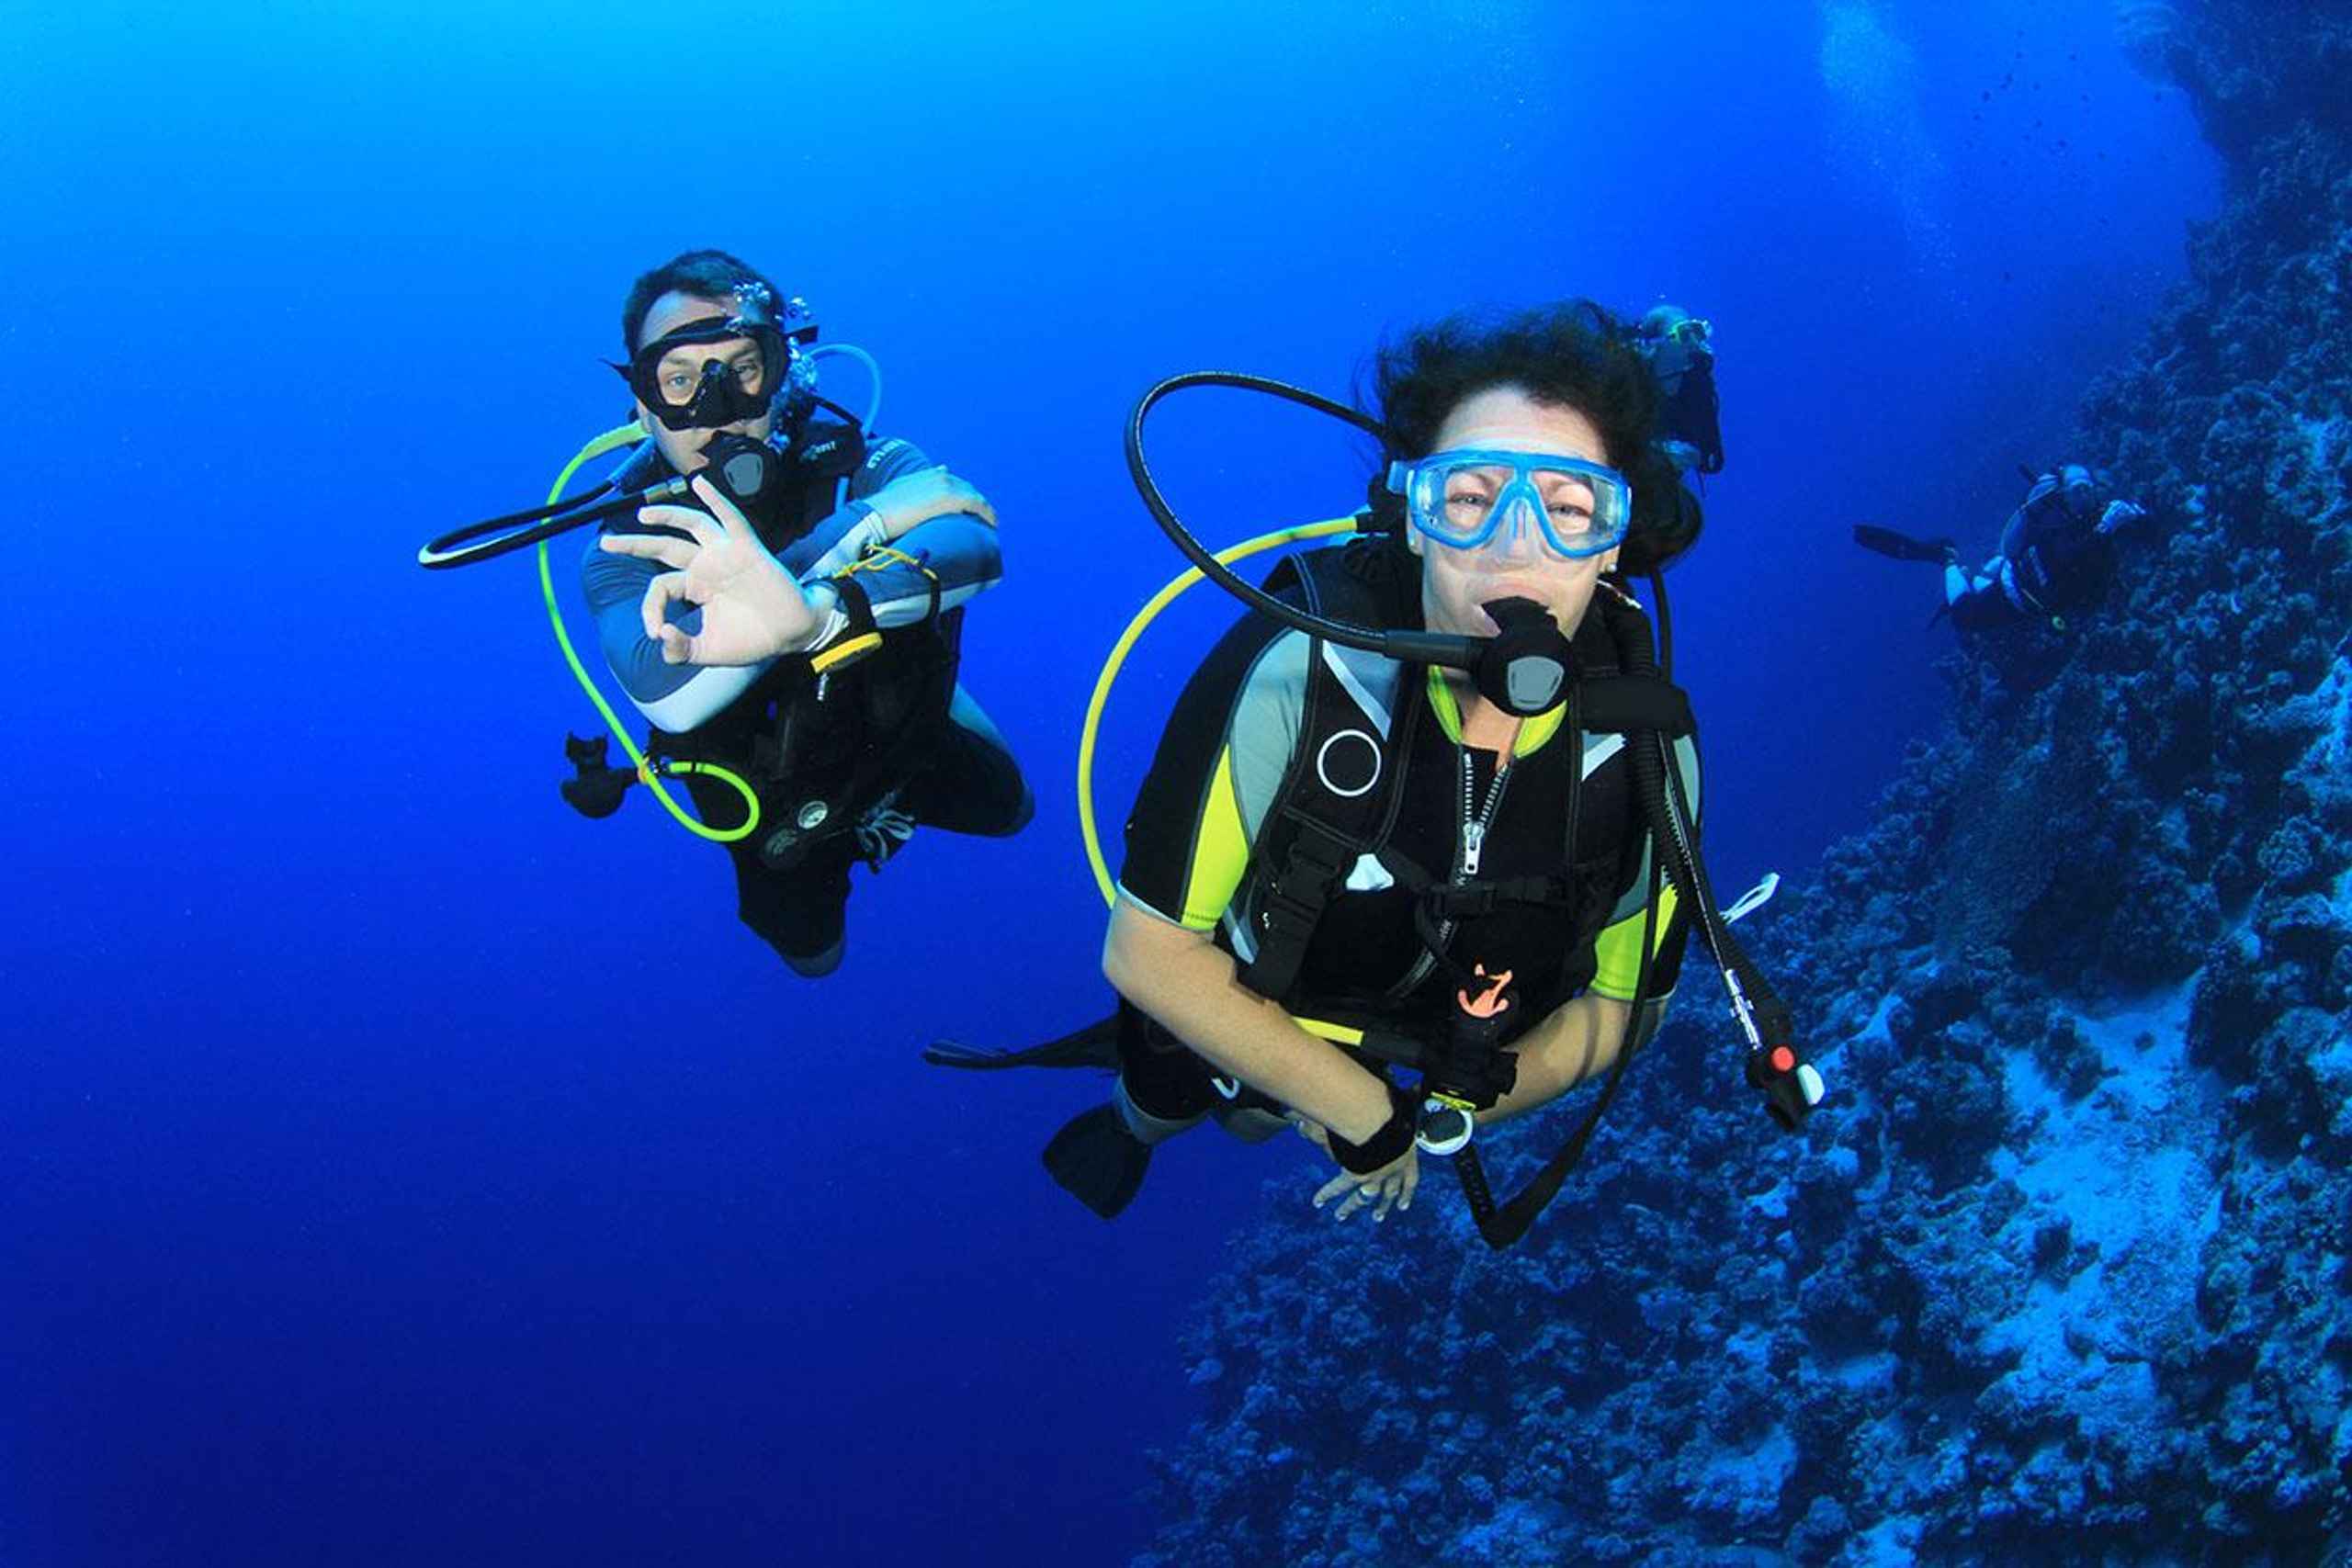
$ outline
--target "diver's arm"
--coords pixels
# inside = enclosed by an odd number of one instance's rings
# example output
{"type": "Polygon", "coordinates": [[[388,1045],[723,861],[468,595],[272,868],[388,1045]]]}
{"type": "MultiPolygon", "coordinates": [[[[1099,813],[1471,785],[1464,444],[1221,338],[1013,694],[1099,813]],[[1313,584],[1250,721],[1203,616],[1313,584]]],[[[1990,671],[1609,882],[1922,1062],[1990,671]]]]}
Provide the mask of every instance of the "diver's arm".
{"type": "Polygon", "coordinates": [[[786,566],[809,585],[848,569],[873,548],[889,543],[893,533],[876,498],[894,481],[921,472],[930,466],[922,450],[910,442],[891,437],[875,443],[845,488],[845,500],[839,509],[815,524],[783,557],[786,566]]]}
{"type": "Polygon", "coordinates": [[[847,626],[847,617],[832,601],[829,580],[854,573],[877,627],[887,629],[920,622],[933,614],[935,579],[938,613],[956,608],[999,581],[1002,573],[993,511],[980,492],[932,462],[912,443],[893,439],[878,443],[852,479],[847,504],[821,522],[785,558],[809,590],[812,604],[828,598],[823,627],[811,649],[826,647],[847,626]]]}
{"type": "Polygon", "coordinates": [[[1001,575],[993,528],[970,514],[956,513],[920,524],[886,553],[870,555],[831,578],[808,581],[804,591],[818,617],[818,628],[802,651],[816,651],[831,646],[852,623],[839,584],[852,582],[865,593],[875,627],[885,630],[917,624],[956,608],[997,582],[1001,575]]]}
{"type": "MultiPolygon", "coordinates": [[[[663,664],[738,671],[732,681],[712,683],[693,681],[650,702],[640,691],[631,697],[655,724],[677,729],[700,724],[739,695],[777,656],[807,650],[824,626],[822,606],[811,606],[804,590],[768,549],[747,518],[707,476],[697,475],[690,482],[697,506],[647,505],[637,515],[648,533],[605,532],[595,543],[599,552],[667,567],[646,583],[639,606],[639,632],[660,648],[663,664]]],[[[618,642],[622,634],[606,610],[599,614],[601,638],[618,642]]]]}
{"type": "Polygon", "coordinates": [[[1298,1027],[1279,1006],[1241,986],[1233,958],[1201,932],[1167,921],[1123,897],[1114,908],[1103,949],[1103,973],[1116,990],[1213,1065],[1355,1144],[1369,1141],[1387,1124],[1394,1108],[1385,1085],[1333,1045],[1298,1027]]]}
{"type": "Polygon", "coordinates": [[[973,514],[957,513],[923,522],[889,547],[906,560],[887,557],[871,558],[875,564],[856,572],[856,581],[865,592],[877,626],[887,628],[919,622],[931,614],[934,579],[940,613],[954,609],[997,583],[1002,576],[996,530],[973,514]]]}
{"type": "Polygon", "coordinates": [[[1589,992],[1560,1006],[1519,1042],[1517,1079],[1513,1090],[1476,1117],[1480,1124],[1490,1124],[1534,1110],[1612,1066],[1623,1043],[1633,1010],[1631,1004],[1589,992]]]}
{"type": "MultiPolygon", "coordinates": [[[[640,607],[647,589],[662,570],[655,561],[608,553],[592,542],[582,565],[582,583],[608,665],[630,701],[649,722],[668,732],[682,733],[706,723],[743,694],[773,660],[742,667],[706,667],[665,662],[660,643],[645,636],[640,607]]],[[[673,609],[670,619],[692,634],[700,630],[700,611],[673,609]]]]}

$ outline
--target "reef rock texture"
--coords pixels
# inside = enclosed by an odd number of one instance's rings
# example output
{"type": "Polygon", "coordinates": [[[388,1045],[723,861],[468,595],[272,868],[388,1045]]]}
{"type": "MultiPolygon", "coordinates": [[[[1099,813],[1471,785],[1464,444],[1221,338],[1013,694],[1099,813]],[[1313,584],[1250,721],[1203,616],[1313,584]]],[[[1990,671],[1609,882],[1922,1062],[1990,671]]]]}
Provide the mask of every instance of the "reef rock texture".
{"type": "MultiPolygon", "coordinates": [[[[2192,283],[2155,322],[2134,361],[2089,390],[2072,447],[2150,506],[2107,605],[2067,625],[1982,637],[1953,658],[1954,722],[1908,756],[1876,822],[1748,927],[1751,944],[1805,1021],[1833,1093],[1797,1140],[1778,1134],[1743,1089],[1701,963],[1687,967],[1681,1017],[1647,1053],[1568,1191],[1518,1250],[1489,1253],[1433,1160],[1411,1220],[1382,1228],[1275,1218],[1241,1239],[1187,1347],[1206,1414],[1159,1468],[1163,1533],[1139,1562],[1160,1568],[1270,1564],[2320,1562],[2352,1539],[2352,18],[2346,7],[2191,0],[2124,8],[2139,51],[2180,80],[2234,173],[2225,212],[2191,235],[2192,283]]],[[[1559,1113],[1490,1138],[1497,1185],[1510,1186],[1563,1134],[1559,1113]]]]}

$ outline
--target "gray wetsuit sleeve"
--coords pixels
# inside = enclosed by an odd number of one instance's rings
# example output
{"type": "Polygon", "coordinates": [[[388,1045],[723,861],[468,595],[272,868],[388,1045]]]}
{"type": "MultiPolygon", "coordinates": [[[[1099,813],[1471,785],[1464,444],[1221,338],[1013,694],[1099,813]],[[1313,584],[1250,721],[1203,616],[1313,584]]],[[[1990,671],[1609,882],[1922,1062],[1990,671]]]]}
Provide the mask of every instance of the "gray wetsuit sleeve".
{"type": "MultiPolygon", "coordinates": [[[[885,629],[920,622],[932,613],[935,580],[939,612],[956,608],[1001,580],[1001,562],[996,529],[974,513],[955,513],[929,520],[893,541],[884,540],[878,520],[865,500],[893,480],[933,467],[920,449],[904,440],[888,439],[877,442],[849,481],[847,504],[820,525],[787,555],[786,565],[811,586],[852,572],[865,594],[876,626],[885,629]],[[887,547],[904,560],[887,555],[869,559],[869,553],[887,547]]],[[[841,630],[833,624],[815,646],[821,647],[841,630]]]]}
{"type": "MultiPolygon", "coordinates": [[[[582,590],[607,662],[627,696],[650,723],[673,734],[693,729],[720,711],[754,682],[771,661],[740,669],[665,663],[660,644],[644,634],[640,608],[647,588],[665,569],[654,561],[605,551],[593,540],[583,555],[581,570],[582,590]]],[[[700,631],[700,609],[673,602],[665,618],[691,636],[700,631]]]]}

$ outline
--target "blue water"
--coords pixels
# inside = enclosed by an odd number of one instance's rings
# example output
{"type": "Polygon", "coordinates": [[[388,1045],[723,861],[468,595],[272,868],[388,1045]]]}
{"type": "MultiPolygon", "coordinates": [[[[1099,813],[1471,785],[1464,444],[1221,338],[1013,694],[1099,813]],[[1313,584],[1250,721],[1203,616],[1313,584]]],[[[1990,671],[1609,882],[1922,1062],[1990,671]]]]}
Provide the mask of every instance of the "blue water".
{"type": "MultiPolygon", "coordinates": [[[[1105,1227],[1044,1180],[1035,1150],[1097,1084],[948,1080],[915,1057],[937,1033],[1016,1044],[1093,1015],[1102,910],[1077,850],[1071,749],[1095,668],[1131,608],[1177,568],[1127,487],[1117,437],[1135,395],[1173,370],[1227,366],[1346,392],[1379,336],[1448,310],[1586,293],[1629,310],[1670,297],[1717,322],[1727,452],[1702,549],[1675,574],[1679,667],[1703,716],[1716,881],[1801,869],[1851,828],[1940,704],[1930,582],[1849,545],[1855,520],[1992,542],[2023,463],[2055,461],[2075,399],[2180,275],[2183,222],[2212,208],[2217,177],[2181,99],[2125,64],[2103,0],[1947,7],[1514,3],[1170,6],[813,5],[692,14],[598,5],[476,8],[432,5],[18,7],[4,61],[0,358],[14,474],[9,886],[0,934],[0,1559],[8,1564],[1106,1562],[1143,1544],[1143,1451],[1181,1433],[1192,1406],[1173,1335],[1270,1172],[1312,1189],[1305,1151],[1171,1150],[1134,1211],[1105,1227]],[[702,243],[752,257],[888,367],[884,423],[986,490],[1002,518],[1008,579],[970,615],[964,676],[1024,758],[1041,809],[1011,844],[927,835],[853,901],[849,963],[820,986],[797,982],[733,922],[726,866],[642,802],[588,824],[556,798],[563,731],[589,728],[521,562],[429,577],[412,563],[424,536],[535,500],[566,454],[625,412],[608,371],[621,293],[637,271],[702,243]]],[[[1213,538],[1351,508],[1367,470],[1349,434],[1281,408],[1206,393],[1165,416],[1170,490],[1213,538]]],[[[1173,615],[1122,685],[1105,736],[1100,798],[1117,822],[1176,685],[1227,610],[1173,615]]]]}

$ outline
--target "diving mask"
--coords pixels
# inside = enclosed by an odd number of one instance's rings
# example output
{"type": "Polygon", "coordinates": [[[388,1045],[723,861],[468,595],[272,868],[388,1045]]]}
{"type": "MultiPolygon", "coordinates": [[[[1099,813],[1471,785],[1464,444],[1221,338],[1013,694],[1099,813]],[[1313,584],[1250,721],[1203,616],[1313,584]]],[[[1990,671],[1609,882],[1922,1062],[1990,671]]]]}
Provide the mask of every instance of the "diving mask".
{"type": "Polygon", "coordinates": [[[1622,544],[1630,525],[1631,491],[1623,476],[1612,468],[1576,457],[1466,447],[1435,454],[1413,463],[1392,463],[1386,479],[1387,491],[1404,497],[1411,525],[1423,536],[1454,549],[1475,549],[1489,544],[1507,525],[1515,532],[1533,527],[1555,554],[1572,559],[1600,555],[1622,544]]]}
{"type": "Polygon", "coordinates": [[[815,326],[797,299],[788,303],[780,321],[774,295],[764,284],[739,284],[733,290],[736,308],[730,315],[690,321],[644,344],[627,366],[614,367],[627,379],[640,403],[672,431],[720,427],[765,416],[781,390],[807,379],[794,344],[814,335],[815,326]]]}

